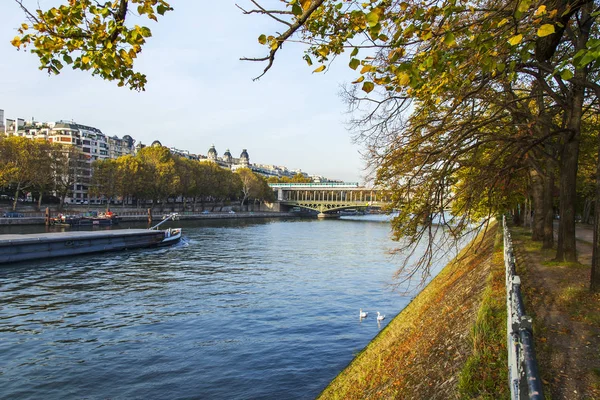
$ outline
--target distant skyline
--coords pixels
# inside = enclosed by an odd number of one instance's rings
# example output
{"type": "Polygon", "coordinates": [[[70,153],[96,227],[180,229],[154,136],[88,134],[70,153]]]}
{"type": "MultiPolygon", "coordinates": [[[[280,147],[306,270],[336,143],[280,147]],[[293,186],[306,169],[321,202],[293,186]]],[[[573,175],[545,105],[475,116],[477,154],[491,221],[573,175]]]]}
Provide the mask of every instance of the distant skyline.
{"type": "MultiPolygon", "coordinates": [[[[345,125],[347,118],[346,107],[339,95],[341,85],[356,79],[356,73],[348,68],[343,55],[327,73],[314,74],[302,59],[302,45],[288,45],[279,53],[272,69],[256,83],[251,80],[264,70],[265,64],[239,61],[239,57],[253,57],[266,55],[266,48],[258,44],[257,38],[262,33],[272,33],[281,27],[272,25],[268,17],[242,14],[235,6],[236,1],[224,0],[217,2],[171,2],[175,9],[157,22],[143,21],[154,32],[135,65],[137,69],[148,75],[147,91],[139,93],[65,66],[61,75],[51,76],[39,70],[37,57],[29,53],[19,52],[9,42],[17,34],[16,28],[26,19],[14,0],[6,0],[0,3],[0,13],[3,22],[0,26],[0,107],[5,110],[5,118],[34,118],[38,121],[70,120],[99,128],[105,135],[122,137],[127,134],[147,145],[158,139],[163,145],[205,155],[213,143],[221,155],[227,148],[236,153],[248,148],[251,162],[280,165],[333,179],[364,182],[363,162],[359,153],[360,147],[353,143],[345,125]]],[[[64,2],[53,0],[39,0],[40,7],[45,8],[64,2]]],[[[25,4],[36,9],[38,1],[26,0],[25,4]]],[[[252,7],[248,0],[238,0],[239,5],[252,7]]]]}

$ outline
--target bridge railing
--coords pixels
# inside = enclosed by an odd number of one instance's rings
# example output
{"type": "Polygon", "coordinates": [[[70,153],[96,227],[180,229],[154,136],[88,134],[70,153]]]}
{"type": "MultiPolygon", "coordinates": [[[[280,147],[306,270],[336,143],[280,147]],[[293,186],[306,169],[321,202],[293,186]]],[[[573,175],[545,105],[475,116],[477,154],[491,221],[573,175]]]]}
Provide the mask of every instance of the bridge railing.
{"type": "MultiPolygon", "coordinates": [[[[269,183],[269,186],[273,188],[358,188],[360,183],[356,182],[338,182],[316,183],[269,183]]],[[[371,190],[366,188],[365,188],[365,190],[371,190]]]]}
{"type": "Polygon", "coordinates": [[[511,399],[516,400],[525,399],[540,400],[544,399],[541,380],[538,368],[533,341],[532,318],[526,314],[520,287],[521,283],[520,278],[516,273],[515,257],[511,235],[506,223],[506,216],[503,220],[504,246],[504,257],[506,272],[507,309],[507,340],[509,380],[511,399]]]}

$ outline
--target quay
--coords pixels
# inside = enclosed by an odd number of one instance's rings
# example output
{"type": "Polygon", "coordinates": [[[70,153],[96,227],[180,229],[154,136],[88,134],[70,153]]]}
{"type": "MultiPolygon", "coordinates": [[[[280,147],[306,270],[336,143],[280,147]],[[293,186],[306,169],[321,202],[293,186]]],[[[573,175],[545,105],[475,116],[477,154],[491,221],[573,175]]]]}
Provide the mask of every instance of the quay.
{"type": "Polygon", "coordinates": [[[118,230],[96,231],[44,233],[38,234],[8,234],[0,235],[0,264],[5,263],[65,256],[70,256],[91,253],[113,251],[128,249],[143,248],[159,246],[165,237],[165,231],[159,230],[135,229],[120,229],[118,230]]]}
{"type": "MultiPolygon", "coordinates": [[[[262,211],[257,212],[237,212],[233,214],[226,212],[194,213],[190,212],[179,212],[179,220],[200,220],[223,219],[258,218],[279,218],[300,217],[300,213],[288,212],[262,211]]],[[[14,218],[4,218],[0,217],[0,226],[7,225],[44,225],[46,219],[43,212],[27,213],[24,217],[14,218]]],[[[127,213],[121,214],[117,211],[121,223],[125,222],[143,222],[148,221],[148,217],[147,213],[127,213]]],[[[160,220],[160,212],[154,215],[155,219],[160,220]]],[[[1,238],[5,235],[0,235],[1,238]]]]}

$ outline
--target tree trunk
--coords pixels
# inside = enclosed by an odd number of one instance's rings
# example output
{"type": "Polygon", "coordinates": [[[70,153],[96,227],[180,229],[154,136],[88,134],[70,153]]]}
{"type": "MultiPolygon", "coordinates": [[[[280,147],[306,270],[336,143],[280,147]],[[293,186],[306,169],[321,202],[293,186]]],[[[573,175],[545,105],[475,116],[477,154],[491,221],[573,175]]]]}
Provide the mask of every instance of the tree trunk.
{"type": "Polygon", "coordinates": [[[527,228],[531,228],[531,208],[530,201],[527,197],[524,202],[523,224],[523,226],[527,228]]]}
{"type": "Polygon", "coordinates": [[[591,211],[592,207],[594,204],[594,200],[591,198],[586,198],[584,204],[584,208],[583,213],[582,222],[589,224],[589,222],[591,215],[591,211]]]}
{"type": "Polygon", "coordinates": [[[60,198],[59,209],[61,212],[63,209],[66,196],[66,193],[62,193],[60,198]]]}
{"type": "Polygon", "coordinates": [[[513,211],[513,221],[514,225],[520,225],[521,223],[520,211],[521,205],[519,204],[513,211]]]}
{"type": "Polygon", "coordinates": [[[580,132],[584,95],[584,89],[581,87],[573,90],[573,104],[569,118],[568,129],[562,151],[560,163],[560,218],[558,244],[556,257],[556,261],[566,261],[577,262],[576,247],[575,223],[576,186],[580,137],[580,132]]]}
{"type": "MultiPolygon", "coordinates": [[[[596,193],[594,215],[594,225],[593,248],[590,284],[590,290],[596,292],[600,291],[600,148],[597,162],[596,185],[596,193]]],[[[599,140],[600,142],[600,135],[599,140]]]]}
{"type": "Polygon", "coordinates": [[[542,249],[551,249],[554,244],[554,211],[553,207],[554,185],[554,165],[551,159],[548,159],[546,167],[546,176],[544,182],[544,193],[543,202],[544,200],[543,209],[544,217],[543,240],[542,249]]]}
{"type": "Polygon", "coordinates": [[[18,197],[21,187],[20,181],[17,185],[17,189],[16,189],[13,203],[12,210],[12,211],[16,211],[17,204],[18,200],[18,197]]]}
{"type": "Polygon", "coordinates": [[[542,176],[535,168],[531,168],[530,171],[531,184],[533,208],[532,240],[537,241],[542,241],[544,236],[544,181],[542,176]]]}
{"type": "Polygon", "coordinates": [[[40,190],[38,198],[37,211],[41,211],[41,209],[43,194],[41,190],[40,190]]]}

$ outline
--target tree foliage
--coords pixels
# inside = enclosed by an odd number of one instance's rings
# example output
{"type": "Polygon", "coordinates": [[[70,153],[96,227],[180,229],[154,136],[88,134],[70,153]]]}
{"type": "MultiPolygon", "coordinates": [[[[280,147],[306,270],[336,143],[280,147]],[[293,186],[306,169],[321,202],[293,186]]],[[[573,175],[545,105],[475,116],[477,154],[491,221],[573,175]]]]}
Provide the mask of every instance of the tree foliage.
{"type": "Polygon", "coordinates": [[[147,80],[145,75],[134,70],[134,63],[142,48],[152,34],[149,27],[128,23],[131,18],[130,14],[135,11],[140,16],[154,21],[172,9],[165,0],[127,0],[107,1],[103,3],[90,0],[70,0],[65,4],[45,10],[30,11],[22,0],[15,0],[25,12],[27,19],[19,28],[19,35],[12,40],[12,45],[20,49],[28,49],[40,58],[40,69],[45,70],[52,74],[59,74],[65,65],[70,65],[74,69],[88,71],[105,79],[116,81],[119,86],[126,86],[136,90],[144,90],[147,80]]]}
{"type": "MultiPolygon", "coordinates": [[[[344,94],[354,116],[351,126],[358,140],[364,143],[377,185],[392,189],[395,204],[401,211],[393,223],[396,238],[407,238],[412,247],[426,237],[430,244],[437,234],[433,221],[444,218],[446,210],[451,209],[456,218],[445,228],[456,240],[478,220],[482,228],[491,217],[510,210],[517,218],[532,206],[536,214],[533,225],[534,238],[543,240],[546,247],[553,243],[552,202],[556,175],[560,218],[556,259],[576,261],[575,236],[575,217],[580,146],[582,139],[587,140],[587,120],[598,112],[600,59],[599,5],[597,1],[554,1],[512,0],[504,2],[444,0],[440,2],[425,2],[418,0],[283,0],[279,8],[264,7],[256,0],[250,0],[253,9],[238,6],[244,13],[262,15],[280,23],[283,29],[276,33],[262,32],[257,42],[265,48],[265,57],[242,59],[267,63],[262,75],[271,68],[284,43],[301,42],[307,47],[303,58],[315,73],[326,71],[328,64],[346,54],[348,66],[358,74],[344,94]]],[[[61,49],[24,37],[27,26],[14,45],[31,44],[51,54],[61,54],[61,49]]],[[[78,27],[80,22],[65,20],[63,27],[78,27]]],[[[79,49],[94,41],[86,38],[75,47],[79,49]]],[[[411,271],[427,268],[430,262],[415,265],[411,271]]],[[[33,33],[40,32],[44,25],[34,25],[33,33]]],[[[585,162],[588,178],[592,168],[585,162]]],[[[597,130],[591,129],[592,138],[598,136],[597,130]]]]}

